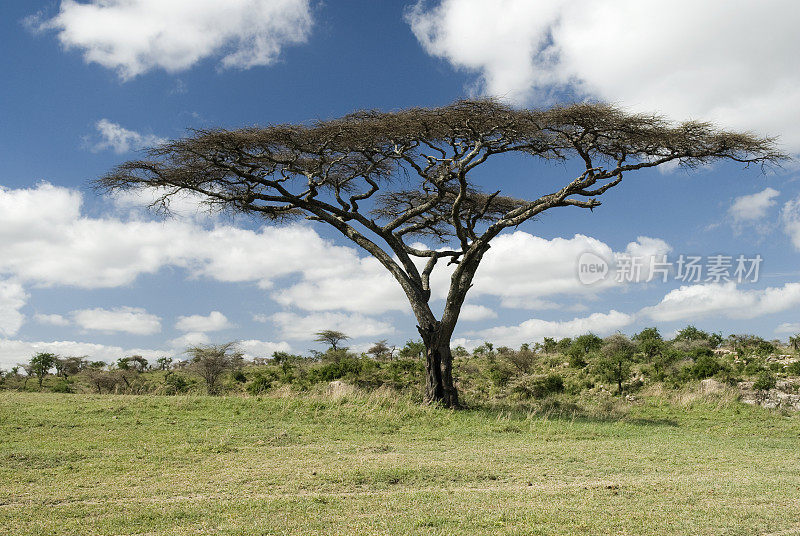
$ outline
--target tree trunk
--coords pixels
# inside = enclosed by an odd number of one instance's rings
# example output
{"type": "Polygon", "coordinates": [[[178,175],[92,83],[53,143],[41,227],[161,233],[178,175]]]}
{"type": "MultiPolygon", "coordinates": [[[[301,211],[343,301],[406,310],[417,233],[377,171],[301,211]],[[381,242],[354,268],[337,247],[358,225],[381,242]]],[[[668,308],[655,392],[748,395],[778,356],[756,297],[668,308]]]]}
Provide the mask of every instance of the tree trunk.
{"type": "Polygon", "coordinates": [[[446,331],[441,329],[441,324],[437,322],[435,326],[427,326],[427,329],[419,328],[420,333],[426,348],[426,372],[425,403],[430,404],[435,404],[450,408],[459,407],[458,394],[453,381],[452,370],[452,356],[450,346],[450,338],[446,331]]]}

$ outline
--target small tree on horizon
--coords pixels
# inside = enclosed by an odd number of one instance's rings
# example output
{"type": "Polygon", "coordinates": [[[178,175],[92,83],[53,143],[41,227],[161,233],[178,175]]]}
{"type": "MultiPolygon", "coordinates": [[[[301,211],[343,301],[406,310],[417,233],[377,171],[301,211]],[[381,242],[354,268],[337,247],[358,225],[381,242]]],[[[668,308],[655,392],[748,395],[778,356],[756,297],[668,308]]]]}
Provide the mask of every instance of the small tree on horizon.
{"type": "Polygon", "coordinates": [[[794,336],[789,337],[789,344],[790,346],[795,352],[800,351],[800,334],[797,334],[794,336]]]}
{"type": "Polygon", "coordinates": [[[404,359],[418,359],[424,356],[426,349],[423,341],[407,340],[404,346],[398,352],[398,357],[404,359]]]}
{"type": "Polygon", "coordinates": [[[340,331],[334,330],[323,330],[315,333],[315,337],[314,341],[330,345],[330,350],[334,351],[334,352],[340,349],[339,345],[342,341],[349,340],[349,336],[340,331]]]}
{"type": "Polygon", "coordinates": [[[596,367],[599,373],[608,381],[616,383],[618,388],[617,394],[621,394],[623,390],[623,383],[627,380],[630,375],[636,346],[628,337],[621,333],[617,333],[604,339],[601,349],[602,358],[597,362],[596,367]]]}
{"type": "Polygon", "coordinates": [[[185,193],[201,196],[209,205],[229,212],[253,215],[278,223],[298,217],[328,225],[378,260],[394,277],[407,297],[426,350],[426,401],[452,407],[460,405],[452,374],[451,340],[462,308],[479,265],[496,237],[555,208],[569,207],[593,210],[601,205],[597,198],[621,183],[627,173],[672,162],[690,167],[724,159],[750,164],[764,164],[784,158],[771,139],[744,133],[720,131],[708,124],[695,121],[673,124],[656,115],[632,114],[603,103],[583,103],[544,109],[517,109],[493,100],[466,100],[436,109],[413,108],[394,112],[363,111],[332,120],[231,130],[209,129],[149,149],[143,159],[123,163],[95,183],[108,193],[148,188],[158,196],[155,205],[168,212],[171,197],[185,193]],[[531,180],[535,193],[530,199],[505,196],[491,183],[482,189],[473,179],[473,170],[504,155],[519,155],[547,161],[577,160],[582,168],[553,189],[531,180]],[[446,298],[440,315],[432,310],[431,274],[441,260],[451,267],[446,298]]]}
{"type": "Polygon", "coordinates": [[[636,344],[637,349],[642,355],[646,363],[650,364],[653,370],[655,378],[660,380],[665,377],[666,370],[673,362],[677,357],[676,352],[664,341],[662,336],[656,326],[644,329],[632,337],[632,341],[636,344]]]}
{"type": "Polygon", "coordinates": [[[235,341],[223,344],[198,345],[190,347],[186,351],[189,355],[191,360],[190,369],[202,376],[206,384],[208,395],[218,395],[219,381],[224,373],[237,369],[243,364],[243,354],[237,349],[235,341]]]}
{"type": "Polygon", "coordinates": [[[395,348],[389,346],[386,339],[384,339],[374,343],[367,351],[368,354],[373,355],[377,359],[382,359],[388,356],[390,360],[393,355],[395,348]]]}
{"type": "Polygon", "coordinates": [[[29,364],[31,373],[37,377],[39,390],[41,390],[44,378],[49,371],[51,369],[55,366],[58,356],[52,353],[46,353],[42,352],[34,355],[31,359],[29,364]]]}
{"type": "Polygon", "coordinates": [[[84,369],[87,365],[87,356],[80,357],[74,357],[56,358],[54,365],[59,375],[66,379],[70,376],[74,376],[84,369]]]}

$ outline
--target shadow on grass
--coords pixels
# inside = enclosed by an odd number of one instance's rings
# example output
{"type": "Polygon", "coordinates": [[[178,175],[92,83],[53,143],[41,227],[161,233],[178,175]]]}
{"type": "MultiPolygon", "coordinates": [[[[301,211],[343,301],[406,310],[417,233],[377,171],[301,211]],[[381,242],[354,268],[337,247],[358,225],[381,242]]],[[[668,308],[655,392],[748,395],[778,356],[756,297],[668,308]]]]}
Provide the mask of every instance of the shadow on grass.
{"type": "Polygon", "coordinates": [[[460,410],[480,415],[486,419],[495,420],[502,417],[508,420],[520,421],[534,418],[552,420],[561,422],[598,423],[622,423],[636,426],[671,427],[678,427],[679,423],[676,419],[663,417],[643,417],[630,415],[627,407],[588,408],[569,401],[545,399],[539,401],[511,403],[501,403],[497,402],[465,404],[460,410]]]}

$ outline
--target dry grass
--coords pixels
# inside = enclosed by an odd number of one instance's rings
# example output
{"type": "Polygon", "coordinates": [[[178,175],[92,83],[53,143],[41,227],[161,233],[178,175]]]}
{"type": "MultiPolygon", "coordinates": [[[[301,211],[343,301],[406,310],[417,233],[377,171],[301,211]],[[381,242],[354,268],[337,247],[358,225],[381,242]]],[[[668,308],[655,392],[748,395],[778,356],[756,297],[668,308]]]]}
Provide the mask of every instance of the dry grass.
{"type": "Polygon", "coordinates": [[[616,416],[569,413],[504,410],[447,411],[417,406],[387,391],[369,394],[343,387],[338,393],[250,398],[96,396],[0,392],[0,534],[18,535],[221,534],[227,535],[292,534],[706,534],[792,534],[800,528],[800,420],[732,402],[686,395],[684,405],[659,397],[625,403],[625,414],[616,416]]]}

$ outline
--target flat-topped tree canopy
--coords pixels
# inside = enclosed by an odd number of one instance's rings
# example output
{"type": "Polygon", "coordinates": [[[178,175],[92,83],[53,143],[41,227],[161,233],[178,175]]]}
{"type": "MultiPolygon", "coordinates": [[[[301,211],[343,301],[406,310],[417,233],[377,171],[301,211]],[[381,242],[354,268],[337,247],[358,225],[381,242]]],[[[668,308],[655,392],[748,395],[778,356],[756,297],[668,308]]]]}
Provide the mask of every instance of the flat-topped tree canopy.
{"type": "MultiPolygon", "coordinates": [[[[462,101],[437,109],[414,108],[396,112],[358,112],[338,119],[316,122],[309,126],[290,124],[232,130],[199,130],[191,137],[175,140],[147,150],[147,159],[124,163],[99,181],[101,186],[110,189],[164,187],[164,202],[175,190],[190,190],[205,195],[208,202],[238,211],[256,212],[269,219],[308,215],[307,203],[326,200],[332,213],[362,213],[360,204],[371,197],[379,198],[378,208],[369,212],[385,229],[405,234],[412,232],[403,226],[411,221],[414,233],[439,235],[442,224],[451,224],[454,236],[458,236],[458,220],[465,222],[501,219],[503,226],[515,225],[540,204],[502,197],[497,193],[485,194],[468,181],[468,172],[491,156],[514,151],[546,159],[582,158],[587,171],[567,189],[563,202],[580,206],[598,206],[588,198],[599,196],[625,172],[674,160],[688,167],[723,157],[745,163],[774,161],[782,157],[771,140],[743,133],[720,132],[705,122],[688,122],[674,125],[654,115],[630,114],[607,104],[577,104],[542,110],[519,110],[492,100],[462,101]],[[407,191],[390,189],[410,174],[418,179],[418,189],[407,191]],[[406,214],[410,204],[419,208],[406,214]]],[[[468,235],[472,229],[467,225],[463,232],[468,235]]]]}
{"type": "Polygon", "coordinates": [[[719,130],[707,123],[693,121],[675,124],[655,115],[632,114],[609,104],[585,103],[542,109],[517,109],[492,99],[458,101],[440,108],[414,108],[393,112],[361,111],[333,120],[237,129],[198,130],[193,135],[148,149],[144,159],[123,163],[96,182],[107,191],[148,188],[159,193],[155,206],[168,211],[170,197],[191,191],[213,206],[234,212],[253,214],[275,221],[301,217],[327,223],[377,258],[393,274],[407,294],[428,351],[428,399],[458,404],[450,373],[449,340],[477,266],[493,238],[508,227],[514,227],[553,207],[573,206],[592,209],[600,205],[597,198],[621,182],[625,173],[674,161],[688,168],[723,158],[747,164],[770,164],[785,158],[771,138],[719,130]],[[583,163],[582,173],[566,180],[562,188],[531,199],[515,199],[470,181],[470,172],[489,158],[511,152],[548,160],[577,159],[583,163]],[[441,321],[430,310],[429,275],[442,257],[456,264],[441,321]],[[410,237],[432,237],[439,247],[422,247],[405,243],[410,237]],[[412,258],[427,258],[421,271],[412,258]]]}

